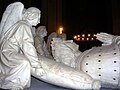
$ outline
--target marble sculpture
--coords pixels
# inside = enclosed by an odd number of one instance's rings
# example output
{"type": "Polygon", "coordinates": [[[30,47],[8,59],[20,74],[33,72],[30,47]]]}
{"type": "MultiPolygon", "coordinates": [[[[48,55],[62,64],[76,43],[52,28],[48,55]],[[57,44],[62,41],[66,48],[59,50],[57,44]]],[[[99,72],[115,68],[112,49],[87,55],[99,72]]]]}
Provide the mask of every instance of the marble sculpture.
{"type": "Polygon", "coordinates": [[[120,67],[120,55],[119,51],[120,45],[120,36],[110,35],[112,34],[102,33],[103,32],[96,34],[97,39],[104,43],[99,47],[94,47],[90,49],[83,52],[80,52],[78,48],[79,46],[71,40],[62,40],[59,38],[54,38],[52,42],[52,48],[53,56],[55,60],[56,61],[60,63],[64,63],[64,64],[74,68],[78,70],[82,71],[89,75],[95,80],[100,80],[102,85],[102,87],[117,88],[119,88],[120,90],[120,67]]]}
{"type": "Polygon", "coordinates": [[[59,34],[59,35],[55,32],[53,32],[48,36],[47,41],[47,48],[50,54],[52,55],[51,44],[51,43],[54,37],[55,38],[60,38],[64,40],[68,39],[67,38],[67,37],[66,33],[59,34]]]}
{"type": "Polygon", "coordinates": [[[39,56],[40,55],[41,55],[45,57],[53,59],[51,58],[53,58],[51,54],[49,52],[47,48],[46,41],[45,43],[44,37],[48,35],[47,34],[46,27],[44,26],[39,26],[36,30],[36,34],[34,38],[34,43],[36,50],[39,56]]]}
{"type": "Polygon", "coordinates": [[[45,81],[49,83],[63,87],[75,89],[100,89],[101,85],[101,81],[93,79],[88,73],[84,72],[81,70],[77,70],[73,68],[62,63],[60,63],[46,57],[38,55],[34,45],[34,41],[32,33],[31,29],[32,30],[33,30],[32,26],[36,26],[40,21],[41,13],[40,15],[40,10],[34,7],[31,7],[27,9],[25,9],[23,4],[20,2],[15,2],[9,5],[8,5],[2,17],[2,19],[0,25],[0,54],[1,58],[0,63],[0,88],[5,89],[16,90],[20,90],[31,87],[30,86],[31,80],[31,75],[32,75],[41,80],[45,81]]]}

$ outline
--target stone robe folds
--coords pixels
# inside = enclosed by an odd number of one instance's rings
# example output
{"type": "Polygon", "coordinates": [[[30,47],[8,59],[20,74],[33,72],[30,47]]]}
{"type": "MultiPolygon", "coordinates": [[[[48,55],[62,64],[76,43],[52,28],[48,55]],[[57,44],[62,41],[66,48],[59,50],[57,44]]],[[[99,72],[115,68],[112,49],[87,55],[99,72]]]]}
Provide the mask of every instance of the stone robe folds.
{"type": "Polygon", "coordinates": [[[75,70],[75,69],[60,63],[58,63],[50,59],[41,56],[38,60],[38,57],[35,48],[33,45],[33,38],[30,27],[26,22],[22,21],[21,21],[17,23],[6,32],[4,37],[1,42],[1,49],[0,74],[0,88],[16,90],[16,86],[18,89],[18,87],[22,88],[29,87],[30,85],[30,79],[31,73],[32,71],[32,75],[42,80],[52,84],[68,88],[77,89],[100,89],[101,86],[99,81],[97,81],[92,78],[88,75],[81,71],[75,70]],[[41,68],[41,66],[42,66],[45,72],[44,74],[40,75],[41,71],[37,71],[33,69],[37,68],[41,68]],[[39,61],[40,59],[40,63],[39,61]]]}
{"type": "Polygon", "coordinates": [[[13,88],[14,87],[23,87],[27,86],[28,87],[30,86],[31,68],[32,67],[38,67],[41,65],[38,65],[38,58],[36,52],[36,50],[33,45],[34,44],[30,26],[24,21],[19,21],[8,30],[5,34],[1,42],[1,51],[0,70],[0,88],[9,89],[13,88]]]}
{"type": "Polygon", "coordinates": [[[47,47],[46,43],[43,38],[39,37],[40,36],[35,36],[34,40],[35,42],[35,47],[37,51],[38,54],[52,59],[52,57],[47,49],[47,47]]]}

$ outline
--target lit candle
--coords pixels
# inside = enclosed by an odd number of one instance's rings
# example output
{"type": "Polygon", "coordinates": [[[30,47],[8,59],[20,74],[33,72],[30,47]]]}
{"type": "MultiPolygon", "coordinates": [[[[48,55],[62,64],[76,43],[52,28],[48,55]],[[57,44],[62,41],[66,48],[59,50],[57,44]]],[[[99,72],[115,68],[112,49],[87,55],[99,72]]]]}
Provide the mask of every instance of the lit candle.
{"type": "Polygon", "coordinates": [[[96,37],[96,34],[93,34],[93,37],[96,37]]]}
{"type": "Polygon", "coordinates": [[[86,38],[88,42],[89,39],[90,38],[86,38]]]}
{"type": "Polygon", "coordinates": [[[75,34],[74,39],[77,39],[77,36],[75,34]]]}
{"type": "Polygon", "coordinates": [[[82,37],[85,37],[85,34],[82,34],[82,37]]]}
{"type": "Polygon", "coordinates": [[[80,35],[77,35],[77,37],[80,37],[80,35]]]}
{"type": "Polygon", "coordinates": [[[91,40],[94,40],[94,38],[91,38],[91,40]]]}
{"type": "Polygon", "coordinates": [[[59,34],[62,34],[63,30],[63,27],[60,27],[59,30],[59,34]]]}
{"type": "Polygon", "coordinates": [[[81,39],[84,40],[84,38],[81,39]]]}
{"type": "Polygon", "coordinates": [[[92,34],[88,34],[88,37],[92,36],[90,35],[92,34]]]}
{"type": "Polygon", "coordinates": [[[79,38],[78,36],[77,41],[80,41],[80,37],[79,38]]]}

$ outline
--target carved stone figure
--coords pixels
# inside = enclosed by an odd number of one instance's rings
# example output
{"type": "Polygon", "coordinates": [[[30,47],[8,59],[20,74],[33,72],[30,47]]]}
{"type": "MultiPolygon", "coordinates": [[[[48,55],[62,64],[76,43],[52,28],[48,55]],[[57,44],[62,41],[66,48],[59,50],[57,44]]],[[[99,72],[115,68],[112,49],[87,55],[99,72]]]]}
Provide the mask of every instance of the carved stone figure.
{"type": "Polygon", "coordinates": [[[59,62],[63,63],[67,65],[75,68],[75,61],[77,58],[82,52],[81,53],[78,49],[80,48],[79,47],[75,42],[74,44],[73,40],[64,40],[60,38],[53,38],[52,44],[51,45],[52,49],[52,53],[54,58],[57,62],[59,62]]]}
{"type": "Polygon", "coordinates": [[[101,88],[101,83],[97,80],[92,79],[91,77],[82,71],[81,70],[77,70],[64,64],[56,62],[56,61],[49,59],[45,57],[41,57],[41,64],[44,70],[45,70],[45,74],[44,74],[41,76],[35,74],[37,73],[33,73],[32,75],[39,79],[44,81],[48,83],[49,83],[59,86],[67,88],[75,89],[79,90],[77,89],[89,89],[87,90],[91,89],[98,90],[101,88]]]}
{"type": "Polygon", "coordinates": [[[53,53],[52,54],[51,44],[53,40],[53,38],[59,38],[63,40],[66,40],[67,39],[67,35],[64,33],[63,33],[59,35],[58,36],[56,32],[52,32],[48,37],[47,42],[47,47],[50,54],[52,55],[53,53]]]}
{"type": "Polygon", "coordinates": [[[82,71],[77,70],[61,63],[59,63],[51,59],[49,59],[41,55],[38,58],[36,50],[34,46],[34,42],[33,37],[31,30],[32,30],[32,26],[36,26],[40,21],[40,15],[41,17],[40,10],[34,7],[28,8],[29,9],[24,9],[24,5],[23,4],[19,2],[15,2],[15,3],[10,4],[6,9],[3,15],[2,20],[0,26],[0,36],[1,34],[0,43],[0,53],[1,57],[0,64],[0,88],[5,89],[15,90],[19,90],[30,87],[30,78],[31,74],[37,78],[47,82],[53,84],[64,87],[68,88],[77,89],[100,89],[101,85],[101,83],[97,80],[95,80],[90,76],[82,71]]]}
{"type": "Polygon", "coordinates": [[[47,35],[46,27],[44,26],[39,26],[36,30],[36,35],[34,39],[35,47],[37,51],[38,54],[52,59],[54,57],[52,57],[47,49],[46,43],[44,39],[45,35],[46,37],[47,35]]]}
{"type": "Polygon", "coordinates": [[[45,72],[42,69],[37,56],[36,50],[33,44],[34,44],[33,37],[31,32],[32,26],[36,26],[40,21],[40,10],[34,7],[31,7],[27,9],[24,9],[24,5],[23,4],[19,2],[15,2],[15,3],[10,4],[6,9],[3,15],[0,26],[0,48],[1,54],[0,52],[1,57],[0,64],[0,88],[7,89],[15,90],[20,89],[26,88],[30,87],[31,77],[31,69],[32,67],[32,72],[37,72],[41,71],[41,73],[39,73],[39,75],[42,74],[42,71],[45,72]]]}
{"type": "Polygon", "coordinates": [[[119,45],[120,43],[120,36],[116,36],[105,33],[100,33],[96,35],[97,39],[104,43],[102,45],[101,47],[94,47],[90,49],[83,52],[79,52],[76,44],[72,41],[67,40],[67,41],[60,40],[56,39],[53,39],[52,46],[53,51],[54,53],[54,57],[57,62],[60,62],[72,67],[76,68],[76,69],[84,71],[86,74],[90,75],[93,79],[98,80],[100,80],[102,83],[103,87],[118,88],[120,88],[120,78],[119,72],[120,63],[119,65],[120,59],[119,45]],[[64,61],[63,59],[64,57],[64,61]]]}
{"type": "Polygon", "coordinates": [[[47,42],[47,47],[50,54],[52,54],[51,45],[51,43],[52,39],[57,37],[57,33],[56,32],[52,32],[48,37],[47,42]]]}
{"type": "Polygon", "coordinates": [[[35,33],[36,29],[37,28],[33,27],[32,28],[31,32],[32,30],[33,39],[36,35],[36,31],[35,33]]]}
{"type": "Polygon", "coordinates": [[[101,33],[96,35],[97,39],[103,42],[102,46],[100,47],[93,47],[92,49],[88,50],[82,54],[80,54],[84,57],[79,56],[79,57],[76,64],[78,64],[75,66],[81,66],[76,68],[80,69],[84,70],[83,71],[87,73],[95,79],[103,81],[102,82],[104,87],[120,88],[120,82],[119,65],[120,67],[119,62],[120,62],[119,55],[120,54],[119,51],[120,46],[119,48],[120,42],[119,44],[120,38],[120,36],[116,36],[105,33],[101,33]],[[79,60],[80,59],[83,61],[79,62],[79,60]]]}

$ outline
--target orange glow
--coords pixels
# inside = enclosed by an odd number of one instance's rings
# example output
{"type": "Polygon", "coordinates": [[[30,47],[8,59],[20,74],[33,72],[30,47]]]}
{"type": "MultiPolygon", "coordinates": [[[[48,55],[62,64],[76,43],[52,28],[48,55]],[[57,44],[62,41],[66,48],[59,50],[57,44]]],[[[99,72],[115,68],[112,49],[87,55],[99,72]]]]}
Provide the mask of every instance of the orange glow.
{"type": "Polygon", "coordinates": [[[88,34],[88,37],[92,36],[90,35],[92,34],[88,34]]]}
{"type": "Polygon", "coordinates": [[[94,38],[91,38],[91,40],[94,40],[94,38]]]}
{"type": "Polygon", "coordinates": [[[81,39],[84,40],[84,38],[81,39]]]}
{"type": "Polygon", "coordinates": [[[93,37],[96,37],[96,34],[93,34],[93,37]]]}
{"type": "Polygon", "coordinates": [[[85,37],[85,34],[82,34],[82,37],[85,37]]]}
{"type": "Polygon", "coordinates": [[[77,37],[80,37],[80,35],[77,35],[77,37]]]}
{"type": "Polygon", "coordinates": [[[94,41],[96,38],[96,34],[92,34],[88,33],[89,34],[78,34],[73,36],[73,39],[77,41],[94,41]]]}
{"type": "Polygon", "coordinates": [[[80,38],[78,36],[77,41],[80,41],[80,38]]]}
{"type": "Polygon", "coordinates": [[[90,38],[86,38],[87,42],[89,39],[90,38]]]}
{"type": "Polygon", "coordinates": [[[62,34],[63,32],[63,27],[60,27],[58,31],[58,35],[62,34]]]}
{"type": "Polygon", "coordinates": [[[75,34],[74,39],[77,39],[77,36],[75,34]]]}
{"type": "Polygon", "coordinates": [[[61,26],[60,28],[59,31],[60,29],[60,34],[62,34],[63,28],[61,26]]]}

